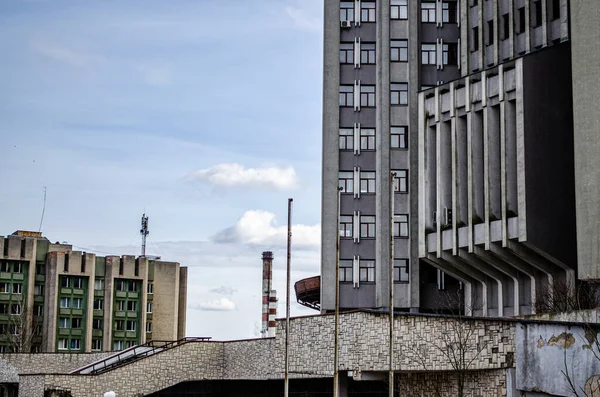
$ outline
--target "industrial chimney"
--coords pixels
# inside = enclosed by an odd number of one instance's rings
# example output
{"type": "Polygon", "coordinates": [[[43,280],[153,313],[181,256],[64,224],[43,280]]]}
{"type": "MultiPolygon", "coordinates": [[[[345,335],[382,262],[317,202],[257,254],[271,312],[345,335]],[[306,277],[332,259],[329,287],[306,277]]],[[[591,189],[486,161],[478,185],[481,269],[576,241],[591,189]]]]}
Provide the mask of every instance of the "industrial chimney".
{"type": "Polygon", "coordinates": [[[273,253],[269,251],[262,252],[263,268],[262,301],[262,318],[261,333],[262,337],[274,337],[276,328],[277,302],[276,291],[272,289],[272,279],[273,257],[273,253]]]}

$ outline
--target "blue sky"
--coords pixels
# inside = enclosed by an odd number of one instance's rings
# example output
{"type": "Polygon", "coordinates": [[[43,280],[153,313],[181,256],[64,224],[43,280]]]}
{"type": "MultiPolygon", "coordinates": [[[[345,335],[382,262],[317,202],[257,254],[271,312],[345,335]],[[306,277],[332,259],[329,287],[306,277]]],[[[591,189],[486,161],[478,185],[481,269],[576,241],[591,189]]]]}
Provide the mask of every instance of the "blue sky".
{"type": "MultiPolygon", "coordinates": [[[[47,190],[47,204],[42,230],[49,239],[65,241],[78,247],[115,254],[139,253],[139,221],[144,209],[150,218],[149,252],[189,266],[188,335],[208,335],[220,339],[253,337],[260,317],[261,251],[268,249],[275,251],[275,283],[280,299],[279,314],[285,312],[285,228],[288,197],[294,197],[294,280],[319,273],[322,50],[322,0],[72,1],[0,1],[0,189],[0,234],[9,234],[18,229],[38,230],[45,186],[47,190]]],[[[293,303],[292,314],[312,314],[293,303]]]]}

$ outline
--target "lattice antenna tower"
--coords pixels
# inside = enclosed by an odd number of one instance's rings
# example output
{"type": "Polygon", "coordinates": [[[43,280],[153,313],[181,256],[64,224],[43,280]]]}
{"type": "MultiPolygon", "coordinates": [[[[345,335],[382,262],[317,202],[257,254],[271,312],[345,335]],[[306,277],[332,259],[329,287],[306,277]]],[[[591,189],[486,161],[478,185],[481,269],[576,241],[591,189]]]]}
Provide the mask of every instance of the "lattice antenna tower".
{"type": "Polygon", "coordinates": [[[146,256],[146,239],[149,234],[148,223],[148,216],[144,213],[141,219],[141,228],[140,233],[142,237],[142,245],[141,256],[144,257],[146,256]]]}

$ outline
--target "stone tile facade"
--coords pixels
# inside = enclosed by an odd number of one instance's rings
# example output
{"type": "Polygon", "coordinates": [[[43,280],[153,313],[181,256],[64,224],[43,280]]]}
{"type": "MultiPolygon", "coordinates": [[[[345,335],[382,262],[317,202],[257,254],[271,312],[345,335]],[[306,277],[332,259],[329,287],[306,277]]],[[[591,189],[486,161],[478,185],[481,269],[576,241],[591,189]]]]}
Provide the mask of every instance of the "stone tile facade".
{"type": "MultiPolygon", "coordinates": [[[[82,366],[78,358],[71,365],[61,364],[61,360],[67,362],[68,358],[55,355],[55,364],[45,363],[42,369],[32,358],[5,360],[20,372],[21,396],[42,397],[42,390],[59,389],[71,390],[73,397],[99,395],[111,389],[120,395],[147,394],[187,381],[197,380],[258,379],[283,379],[284,362],[285,320],[277,323],[277,336],[273,338],[225,342],[189,342],[99,375],[69,375],[68,371],[82,366]],[[48,375],[25,375],[44,372],[48,375]]],[[[474,358],[469,370],[474,370],[470,388],[483,391],[481,395],[504,396],[502,369],[514,366],[515,338],[514,323],[491,319],[466,319],[458,323],[451,318],[413,315],[398,315],[395,320],[395,370],[404,372],[421,371],[452,371],[453,368],[441,351],[457,332],[468,335],[465,351],[466,357],[474,358]]],[[[360,377],[362,373],[374,371],[388,371],[388,315],[367,312],[351,312],[340,316],[340,370],[353,371],[353,377],[360,377]]],[[[290,377],[331,377],[333,372],[334,315],[293,318],[290,323],[290,377]]],[[[432,383],[423,375],[415,375],[415,382],[422,378],[425,383],[432,383]]]]}

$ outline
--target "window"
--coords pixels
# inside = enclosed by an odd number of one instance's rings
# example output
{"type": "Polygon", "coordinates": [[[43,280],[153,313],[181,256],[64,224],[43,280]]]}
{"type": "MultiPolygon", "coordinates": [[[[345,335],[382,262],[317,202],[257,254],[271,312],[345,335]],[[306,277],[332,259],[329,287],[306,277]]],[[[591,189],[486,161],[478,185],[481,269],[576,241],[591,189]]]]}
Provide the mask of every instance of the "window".
{"type": "Polygon", "coordinates": [[[22,294],[22,284],[20,283],[16,283],[12,284],[13,289],[13,293],[16,294],[22,294]]]}
{"type": "Polygon", "coordinates": [[[503,15],[502,16],[502,25],[501,40],[505,40],[509,38],[510,31],[509,26],[510,28],[509,21],[509,14],[505,14],[503,15]]]}
{"type": "Polygon", "coordinates": [[[153,294],[153,283],[150,283],[150,281],[147,285],[147,294],[153,294]]]}
{"type": "Polygon", "coordinates": [[[94,318],[92,322],[92,328],[96,330],[102,330],[103,328],[103,319],[94,318]]]}
{"type": "Polygon", "coordinates": [[[132,347],[136,345],[136,342],[134,341],[125,341],[125,347],[128,348],[132,347]]]}
{"type": "Polygon", "coordinates": [[[34,315],[37,316],[43,316],[43,305],[39,304],[35,304],[34,307],[34,315]]]}
{"type": "Polygon", "coordinates": [[[487,45],[491,45],[494,44],[494,25],[493,20],[489,20],[491,21],[487,21],[487,34],[488,32],[487,39],[487,45]]]}
{"type": "Polygon", "coordinates": [[[533,9],[531,13],[532,21],[532,27],[534,28],[538,27],[542,25],[542,5],[540,0],[534,0],[532,6],[533,4],[533,9]]]}
{"type": "Polygon", "coordinates": [[[80,329],[82,324],[82,319],[80,318],[72,318],[71,323],[71,327],[74,329],[80,329]]]}
{"type": "Polygon", "coordinates": [[[376,9],[375,2],[368,2],[363,0],[361,3],[361,22],[375,22],[376,20],[376,9]]]}
{"type": "Polygon", "coordinates": [[[152,333],[152,322],[146,322],[146,332],[148,333],[152,333]]]}
{"type": "Polygon", "coordinates": [[[353,64],[354,62],[354,43],[341,43],[340,46],[340,63],[343,64],[353,64]]]}
{"type": "Polygon", "coordinates": [[[391,172],[396,174],[395,175],[393,183],[394,181],[394,192],[399,193],[407,193],[408,191],[408,170],[395,170],[391,172]]]}
{"type": "Polygon", "coordinates": [[[59,339],[58,342],[58,349],[61,350],[67,350],[68,348],[68,340],[66,339],[59,339]]]}
{"type": "Polygon", "coordinates": [[[352,282],[352,278],[353,262],[352,260],[340,260],[339,263],[339,281],[342,282],[352,282]]]}
{"type": "Polygon", "coordinates": [[[11,284],[9,283],[0,283],[0,293],[4,293],[6,294],[10,293],[11,288],[11,284]]]}
{"type": "Polygon", "coordinates": [[[442,57],[443,65],[458,65],[458,45],[455,43],[450,43],[448,44],[442,44],[442,57]]]}
{"type": "Polygon", "coordinates": [[[421,47],[421,52],[422,64],[425,65],[436,65],[436,45],[434,44],[422,44],[421,47]]]}
{"type": "Polygon", "coordinates": [[[104,290],[105,286],[105,282],[104,279],[95,279],[94,284],[94,289],[97,290],[104,290]]]}
{"type": "Polygon", "coordinates": [[[94,351],[101,351],[102,349],[102,339],[92,339],[92,345],[91,350],[94,351]]]}
{"type": "Polygon", "coordinates": [[[360,218],[360,237],[363,238],[374,238],[375,236],[375,216],[367,216],[361,215],[360,218]]]}
{"type": "Polygon", "coordinates": [[[59,328],[70,328],[70,323],[69,318],[65,317],[61,317],[60,319],[59,317],[59,328]]]}
{"type": "Polygon", "coordinates": [[[362,128],[360,131],[360,138],[361,150],[375,150],[375,129],[367,128],[362,128]]]}
{"type": "Polygon", "coordinates": [[[9,263],[5,261],[1,261],[3,262],[0,262],[0,272],[10,272],[10,270],[9,263]]]}
{"type": "Polygon", "coordinates": [[[560,0],[552,0],[552,20],[555,20],[560,18],[560,9],[561,7],[560,0]]]}
{"type": "Polygon", "coordinates": [[[34,295],[39,296],[43,296],[44,294],[44,285],[42,285],[36,284],[34,287],[34,295]]]}
{"type": "Polygon", "coordinates": [[[123,350],[124,346],[124,342],[122,341],[114,341],[113,344],[113,350],[123,350]]]}
{"type": "Polygon", "coordinates": [[[344,193],[353,193],[353,187],[354,173],[345,171],[343,172],[339,172],[339,187],[341,188],[341,192],[344,193]]]}
{"type": "Polygon", "coordinates": [[[8,314],[9,312],[9,304],[5,303],[0,303],[0,314],[8,314]]]}
{"type": "Polygon", "coordinates": [[[457,21],[457,6],[456,2],[443,2],[442,5],[442,22],[447,23],[456,23],[457,21]]]}
{"type": "Polygon", "coordinates": [[[73,279],[73,288],[80,289],[84,288],[84,282],[83,278],[78,277],[73,279]]]}
{"type": "Polygon", "coordinates": [[[408,62],[408,40],[392,40],[390,44],[390,62],[408,62]]]}
{"type": "Polygon", "coordinates": [[[376,178],[375,173],[376,172],[362,172],[361,170],[360,175],[360,192],[363,193],[375,193],[376,178]]]}
{"type": "Polygon", "coordinates": [[[72,307],[78,309],[82,308],[82,298],[72,298],[72,307]]]}
{"type": "Polygon", "coordinates": [[[436,4],[431,2],[422,2],[421,5],[421,22],[428,23],[435,23],[436,21],[436,4]]]}
{"type": "Polygon", "coordinates": [[[125,327],[125,321],[123,320],[116,320],[115,323],[115,330],[118,331],[124,331],[125,327]]]}
{"type": "Polygon", "coordinates": [[[131,280],[128,284],[128,291],[131,292],[137,292],[138,290],[138,282],[136,281],[131,280]]]}
{"type": "Polygon", "coordinates": [[[340,237],[343,238],[349,238],[353,237],[352,227],[353,225],[353,216],[345,215],[341,215],[340,218],[340,237]]]}
{"type": "Polygon", "coordinates": [[[69,308],[70,306],[70,298],[65,297],[61,297],[60,300],[60,308],[69,308]]]}
{"type": "Polygon", "coordinates": [[[61,276],[61,287],[66,288],[70,287],[70,278],[68,277],[63,276],[62,278],[61,276]]]}
{"type": "Polygon", "coordinates": [[[15,303],[14,302],[11,306],[11,314],[14,315],[20,315],[21,313],[21,304],[15,303]]]}
{"type": "Polygon", "coordinates": [[[408,83],[391,83],[391,105],[408,105],[408,83]]]}
{"type": "Polygon", "coordinates": [[[123,300],[119,300],[115,303],[117,303],[117,310],[120,311],[125,311],[126,304],[124,303],[127,302],[123,300]]]}
{"type": "Polygon", "coordinates": [[[391,137],[390,144],[391,148],[402,149],[407,149],[408,147],[407,130],[407,126],[401,126],[397,127],[391,127],[391,137]]]}
{"type": "Polygon", "coordinates": [[[151,302],[147,302],[147,313],[152,313],[153,311],[153,303],[151,302]]]}
{"type": "Polygon", "coordinates": [[[480,28],[476,27],[472,29],[472,44],[471,51],[478,51],[479,49],[479,29],[480,28]]]}
{"type": "Polygon", "coordinates": [[[353,150],[354,131],[351,129],[344,128],[339,130],[339,149],[342,150],[353,150]]]}
{"type": "Polygon", "coordinates": [[[392,19],[407,19],[408,17],[408,6],[407,1],[409,0],[391,0],[391,4],[390,17],[392,19]]]}
{"type": "Polygon", "coordinates": [[[70,348],[72,350],[79,350],[80,348],[80,340],[78,339],[71,339],[70,348]]]}
{"type": "Polygon", "coordinates": [[[136,331],[136,321],[132,320],[127,320],[126,323],[126,330],[131,332],[132,331],[136,331]]]}
{"type": "Polygon", "coordinates": [[[104,309],[103,304],[104,300],[102,299],[94,299],[93,304],[93,309],[96,310],[102,310],[104,309]]]}
{"type": "Polygon", "coordinates": [[[41,275],[45,275],[45,264],[36,264],[36,274],[41,275]]]}
{"type": "Polygon", "coordinates": [[[360,53],[361,57],[361,64],[374,64],[376,63],[375,52],[375,43],[361,43],[361,49],[360,53]]]}
{"type": "Polygon", "coordinates": [[[375,260],[360,260],[359,265],[359,278],[361,282],[375,282],[375,260]]]}
{"type": "Polygon", "coordinates": [[[350,1],[342,1],[340,4],[340,21],[354,21],[354,2],[350,1]]]}
{"type": "Polygon", "coordinates": [[[127,311],[136,311],[137,309],[137,302],[135,301],[127,301],[127,311]]]}
{"type": "Polygon", "coordinates": [[[339,106],[346,107],[350,107],[354,106],[353,101],[353,96],[354,86],[342,85],[340,86],[339,97],[339,106]]]}
{"type": "Polygon", "coordinates": [[[409,280],[408,269],[408,259],[394,259],[394,282],[408,282],[409,280]]]}
{"type": "Polygon", "coordinates": [[[525,9],[526,8],[522,7],[518,9],[518,18],[516,21],[517,25],[517,29],[516,29],[518,34],[523,33],[524,33],[525,29],[525,9]]]}
{"type": "Polygon", "coordinates": [[[16,273],[22,273],[23,269],[22,263],[20,262],[17,262],[13,263],[13,272],[16,273]]]}
{"type": "Polygon", "coordinates": [[[116,282],[116,290],[119,291],[127,291],[127,281],[123,280],[120,280],[116,282]]]}
{"type": "Polygon", "coordinates": [[[394,237],[408,237],[408,215],[404,214],[400,215],[394,215],[393,234],[394,237]]]}
{"type": "Polygon", "coordinates": [[[360,88],[360,103],[361,107],[374,107],[375,105],[375,86],[365,85],[361,85],[360,88]]]}

